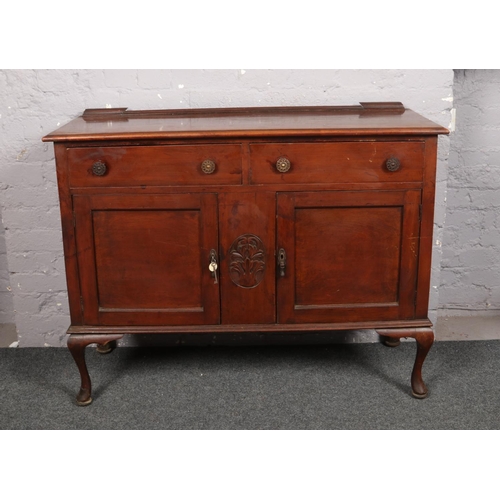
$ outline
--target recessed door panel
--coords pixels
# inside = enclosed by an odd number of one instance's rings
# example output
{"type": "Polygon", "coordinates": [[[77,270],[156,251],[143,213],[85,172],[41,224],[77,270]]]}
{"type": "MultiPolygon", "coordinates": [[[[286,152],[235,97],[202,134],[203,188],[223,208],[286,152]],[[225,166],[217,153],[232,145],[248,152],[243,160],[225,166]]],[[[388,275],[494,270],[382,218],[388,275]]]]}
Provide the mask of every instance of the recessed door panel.
{"type": "Polygon", "coordinates": [[[82,286],[82,300],[85,322],[89,324],[213,324],[219,322],[220,312],[218,281],[209,270],[210,251],[218,249],[217,212],[216,196],[211,194],[75,196],[75,213],[78,220],[77,244],[82,286]]]}
{"type": "Polygon", "coordinates": [[[98,210],[93,212],[93,221],[99,307],[104,310],[130,308],[128,309],[148,309],[203,308],[202,289],[200,285],[201,268],[200,255],[200,210],[186,210],[181,211],[163,210],[98,210]]]}
{"type": "Polygon", "coordinates": [[[286,252],[286,267],[283,276],[278,277],[278,314],[280,322],[341,322],[401,319],[410,319],[414,313],[414,299],[417,262],[418,214],[420,192],[411,190],[390,192],[284,193],[278,194],[278,246],[286,252]]]}
{"type": "Polygon", "coordinates": [[[314,208],[298,208],[295,213],[296,235],[296,261],[295,265],[296,279],[296,303],[303,306],[324,304],[393,303],[398,302],[398,293],[401,234],[403,207],[376,207],[368,209],[364,207],[314,208]],[[383,238],[378,237],[383,230],[383,238]]]}

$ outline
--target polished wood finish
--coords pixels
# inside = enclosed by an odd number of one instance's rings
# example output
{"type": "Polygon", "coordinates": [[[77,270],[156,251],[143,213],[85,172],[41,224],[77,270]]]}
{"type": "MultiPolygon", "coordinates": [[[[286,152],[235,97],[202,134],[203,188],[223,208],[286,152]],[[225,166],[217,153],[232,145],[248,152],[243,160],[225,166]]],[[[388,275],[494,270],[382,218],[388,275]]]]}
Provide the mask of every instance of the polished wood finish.
{"type": "Polygon", "coordinates": [[[125,327],[121,326],[81,326],[75,325],[69,327],[68,334],[99,333],[103,334],[125,332],[129,334],[161,334],[170,333],[174,334],[197,333],[203,334],[210,333],[218,334],[239,333],[271,333],[276,332],[280,333],[293,332],[301,333],[322,332],[331,332],[362,329],[408,328],[423,327],[432,327],[432,323],[427,319],[416,319],[412,320],[400,320],[356,322],[318,323],[304,323],[288,324],[284,323],[268,324],[210,325],[188,325],[130,326],[125,327]]]}
{"type": "Polygon", "coordinates": [[[419,399],[428,393],[421,376],[422,364],[432,344],[432,326],[427,316],[430,281],[437,136],[448,131],[398,103],[364,103],[354,106],[129,111],[125,108],[86,110],[83,115],[42,139],[55,142],[55,149],[71,319],[68,343],[83,380],[77,404],[88,404],[91,400],[91,387],[84,356],[85,345],[99,343],[99,352],[108,352],[114,340],[124,334],[280,332],[284,333],[376,328],[385,343],[394,345],[404,335],[417,339],[417,353],[412,378],[412,394],[419,399]]]}
{"type": "MultiPolygon", "coordinates": [[[[398,340],[402,338],[415,338],[417,345],[417,350],[415,362],[411,376],[412,395],[420,400],[428,396],[428,390],[422,378],[422,369],[423,363],[434,341],[434,334],[431,328],[410,328],[408,329],[377,329],[377,331],[383,338],[388,339],[398,340]]],[[[399,344],[395,343],[389,346],[396,346],[399,344]]]]}
{"type": "Polygon", "coordinates": [[[108,344],[113,341],[118,340],[124,336],[120,334],[85,334],[81,335],[70,335],[67,342],[68,348],[78,368],[81,378],[81,387],[76,399],[77,406],[88,406],[92,401],[91,393],[92,389],[91,381],[85,359],[85,349],[88,345],[96,343],[101,346],[108,344]]]}
{"type": "Polygon", "coordinates": [[[299,143],[268,143],[250,144],[251,180],[253,184],[279,183],[290,184],[303,183],[350,182],[359,183],[393,181],[401,182],[410,181],[422,181],[425,141],[388,142],[371,142],[355,141],[357,142],[299,143]],[[281,157],[287,158],[291,165],[287,172],[281,173],[276,167],[276,160],[281,157]],[[401,163],[401,168],[394,172],[388,170],[386,163],[389,158],[397,158],[401,163]]]}
{"type": "Polygon", "coordinates": [[[275,294],[275,193],[264,191],[262,192],[226,193],[220,195],[219,200],[220,245],[221,269],[221,317],[224,324],[236,325],[257,323],[264,324],[274,324],[276,317],[275,294]]]}
{"type": "Polygon", "coordinates": [[[43,138],[44,141],[69,141],[80,142],[85,141],[187,139],[241,138],[266,137],[323,137],[370,136],[374,137],[389,136],[431,136],[448,133],[446,129],[399,104],[396,106],[392,103],[373,108],[364,103],[359,106],[280,107],[268,108],[264,107],[232,109],[152,110],[129,111],[125,110],[100,110],[96,113],[86,113],[43,138]]]}
{"type": "Polygon", "coordinates": [[[71,187],[161,186],[169,185],[210,185],[241,184],[241,162],[242,154],[240,145],[231,145],[219,144],[213,145],[205,144],[193,146],[185,145],[112,147],[74,148],[68,149],[69,181],[71,187]],[[107,168],[105,175],[97,176],[92,171],[92,165],[97,162],[102,162],[107,168]],[[205,173],[202,167],[205,160],[211,160],[215,165],[214,173],[205,173]]]}
{"type": "Polygon", "coordinates": [[[421,194],[417,191],[375,191],[369,192],[333,192],[278,194],[278,247],[287,248],[287,268],[284,277],[280,277],[278,283],[278,317],[280,322],[320,322],[407,319],[414,317],[414,301],[418,256],[415,241],[418,236],[418,208],[421,194]]]}
{"type": "Polygon", "coordinates": [[[76,242],[80,265],[81,292],[85,325],[217,324],[220,320],[219,285],[211,277],[208,271],[210,250],[218,248],[217,204],[216,194],[170,194],[166,195],[94,195],[74,197],[75,220],[77,228],[76,242]]]}

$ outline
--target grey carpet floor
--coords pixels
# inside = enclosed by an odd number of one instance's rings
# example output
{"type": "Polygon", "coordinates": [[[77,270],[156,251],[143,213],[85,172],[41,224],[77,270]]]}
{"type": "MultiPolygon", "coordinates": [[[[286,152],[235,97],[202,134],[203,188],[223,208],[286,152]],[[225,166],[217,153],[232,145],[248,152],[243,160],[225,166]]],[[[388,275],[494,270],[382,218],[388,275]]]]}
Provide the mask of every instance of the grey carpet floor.
{"type": "Polygon", "coordinates": [[[106,355],[98,354],[93,347],[87,348],[87,361],[93,385],[94,402],[88,407],[76,407],[75,398],[80,382],[76,367],[68,351],[62,348],[0,348],[0,429],[298,429],[500,429],[500,341],[463,341],[459,342],[435,342],[424,365],[423,376],[429,388],[429,398],[418,401],[410,396],[410,375],[415,353],[415,342],[403,342],[399,348],[388,348],[380,344],[352,344],[265,346],[228,346],[149,348],[121,347],[106,355]]]}

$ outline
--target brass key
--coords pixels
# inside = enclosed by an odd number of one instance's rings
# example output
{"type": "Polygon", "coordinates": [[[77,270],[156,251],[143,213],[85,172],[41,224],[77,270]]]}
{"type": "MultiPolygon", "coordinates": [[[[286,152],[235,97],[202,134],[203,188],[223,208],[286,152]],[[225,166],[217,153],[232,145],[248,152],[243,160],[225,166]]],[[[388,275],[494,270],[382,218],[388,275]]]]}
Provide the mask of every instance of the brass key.
{"type": "Polygon", "coordinates": [[[214,279],[214,283],[217,284],[218,283],[217,272],[218,264],[217,266],[216,254],[215,250],[211,250],[210,254],[211,260],[209,265],[209,269],[212,274],[213,274],[214,279]]]}
{"type": "Polygon", "coordinates": [[[212,261],[209,265],[209,269],[212,274],[213,274],[216,285],[218,283],[217,276],[217,263],[212,261]]]}

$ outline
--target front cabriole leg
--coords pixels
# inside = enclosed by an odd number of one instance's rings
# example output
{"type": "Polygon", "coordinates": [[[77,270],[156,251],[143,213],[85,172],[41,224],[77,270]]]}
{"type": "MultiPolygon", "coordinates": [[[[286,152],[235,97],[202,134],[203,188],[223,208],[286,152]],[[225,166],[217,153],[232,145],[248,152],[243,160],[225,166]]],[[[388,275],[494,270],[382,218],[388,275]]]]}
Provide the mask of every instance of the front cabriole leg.
{"type": "Polygon", "coordinates": [[[85,359],[85,348],[90,344],[96,343],[99,345],[104,345],[119,339],[124,335],[118,334],[113,335],[107,334],[71,334],[68,339],[67,344],[69,350],[74,359],[80,373],[81,379],[81,387],[76,399],[77,405],[82,406],[88,405],[92,402],[91,391],[91,382],[85,359]]]}
{"type": "Polygon", "coordinates": [[[399,329],[376,329],[377,333],[380,335],[387,346],[387,340],[394,340],[394,344],[401,338],[415,338],[417,345],[417,352],[411,378],[412,394],[415,398],[422,399],[428,396],[428,390],[422,378],[422,366],[427,355],[434,341],[434,334],[431,328],[403,328],[399,329]]]}

